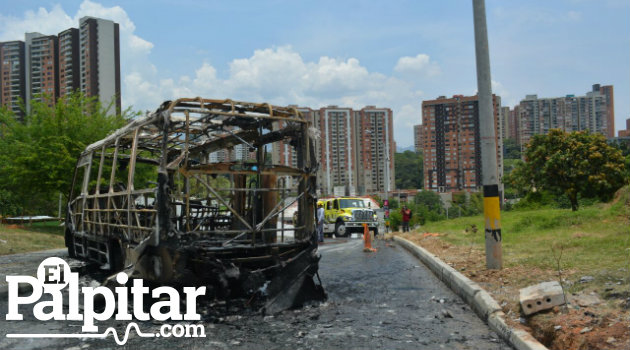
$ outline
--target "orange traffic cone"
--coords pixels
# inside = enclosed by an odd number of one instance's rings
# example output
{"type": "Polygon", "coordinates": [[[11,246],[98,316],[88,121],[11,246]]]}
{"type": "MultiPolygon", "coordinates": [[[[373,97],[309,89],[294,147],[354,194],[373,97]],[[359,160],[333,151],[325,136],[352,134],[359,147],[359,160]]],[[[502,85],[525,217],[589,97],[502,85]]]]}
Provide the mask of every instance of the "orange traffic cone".
{"type": "Polygon", "coordinates": [[[371,241],[372,243],[372,238],[368,228],[368,224],[363,224],[364,230],[363,236],[364,240],[364,247],[363,251],[366,252],[375,252],[378,251],[374,248],[372,248],[371,241]]]}

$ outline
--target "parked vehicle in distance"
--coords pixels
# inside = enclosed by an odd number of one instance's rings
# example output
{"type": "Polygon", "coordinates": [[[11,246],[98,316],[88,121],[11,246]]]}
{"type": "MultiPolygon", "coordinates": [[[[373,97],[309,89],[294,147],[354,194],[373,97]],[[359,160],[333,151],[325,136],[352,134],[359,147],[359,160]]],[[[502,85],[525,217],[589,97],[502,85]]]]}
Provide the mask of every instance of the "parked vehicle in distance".
{"type": "Polygon", "coordinates": [[[355,233],[364,233],[364,224],[368,224],[368,229],[374,232],[376,236],[378,233],[378,227],[377,216],[369,203],[366,199],[358,197],[338,197],[334,198],[324,199],[317,202],[324,205],[325,213],[324,234],[329,235],[335,234],[336,237],[345,237],[355,233]]]}

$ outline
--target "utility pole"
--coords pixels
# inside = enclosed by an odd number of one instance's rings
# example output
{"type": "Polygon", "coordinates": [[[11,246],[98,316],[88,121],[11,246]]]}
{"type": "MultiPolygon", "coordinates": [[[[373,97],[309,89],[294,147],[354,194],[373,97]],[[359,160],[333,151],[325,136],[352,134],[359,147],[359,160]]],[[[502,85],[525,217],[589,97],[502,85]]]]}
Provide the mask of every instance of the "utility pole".
{"type": "Polygon", "coordinates": [[[488,269],[502,269],[502,240],[500,224],[500,206],[495,132],[494,111],[492,98],[489,50],[484,0],[473,0],[473,7],[478,93],[482,178],[484,201],[485,235],[486,265],[488,269]]]}

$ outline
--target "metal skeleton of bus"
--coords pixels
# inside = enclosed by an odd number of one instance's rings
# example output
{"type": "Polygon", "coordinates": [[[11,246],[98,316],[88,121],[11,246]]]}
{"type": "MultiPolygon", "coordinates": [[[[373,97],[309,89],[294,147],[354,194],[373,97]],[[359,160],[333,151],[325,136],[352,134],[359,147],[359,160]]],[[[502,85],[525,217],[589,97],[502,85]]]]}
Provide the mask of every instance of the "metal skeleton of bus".
{"type": "Polygon", "coordinates": [[[195,98],[184,98],[163,103],[155,112],[134,120],[107,137],[88,146],[78,159],[67,211],[66,245],[71,256],[99,263],[113,272],[132,268],[135,275],[157,283],[185,285],[207,285],[209,297],[254,299],[267,312],[275,312],[299,304],[306,298],[325,297],[320,281],[315,284],[319,258],[314,221],[317,165],[314,146],[315,133],[308,122],[296,109],[244,102],[195,98]],[[270,150],[273,143],[291,148],[297,157],[295,166],[271,164],[270,150]],[[301,214],[291,230],[285,227],[282,219],[286,208],[296,202],[301,214]]]}

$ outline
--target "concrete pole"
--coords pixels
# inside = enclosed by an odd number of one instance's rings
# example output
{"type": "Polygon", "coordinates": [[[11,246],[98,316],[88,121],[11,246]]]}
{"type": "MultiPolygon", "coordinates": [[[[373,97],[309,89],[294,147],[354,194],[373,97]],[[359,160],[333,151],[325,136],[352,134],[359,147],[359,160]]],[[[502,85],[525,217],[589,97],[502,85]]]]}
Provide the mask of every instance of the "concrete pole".
{"type": "Polygon", "coordinates": [[[494,111],[492,98],[489,50],[484,0],[473,0],[473,6],[478,92],[482,175],[484,200],[485,236],[486,264],[488,269],[502,269],[502,240],[500,224],[500,205],[498,179],[497,156],[495,133],[494,111]]]}

